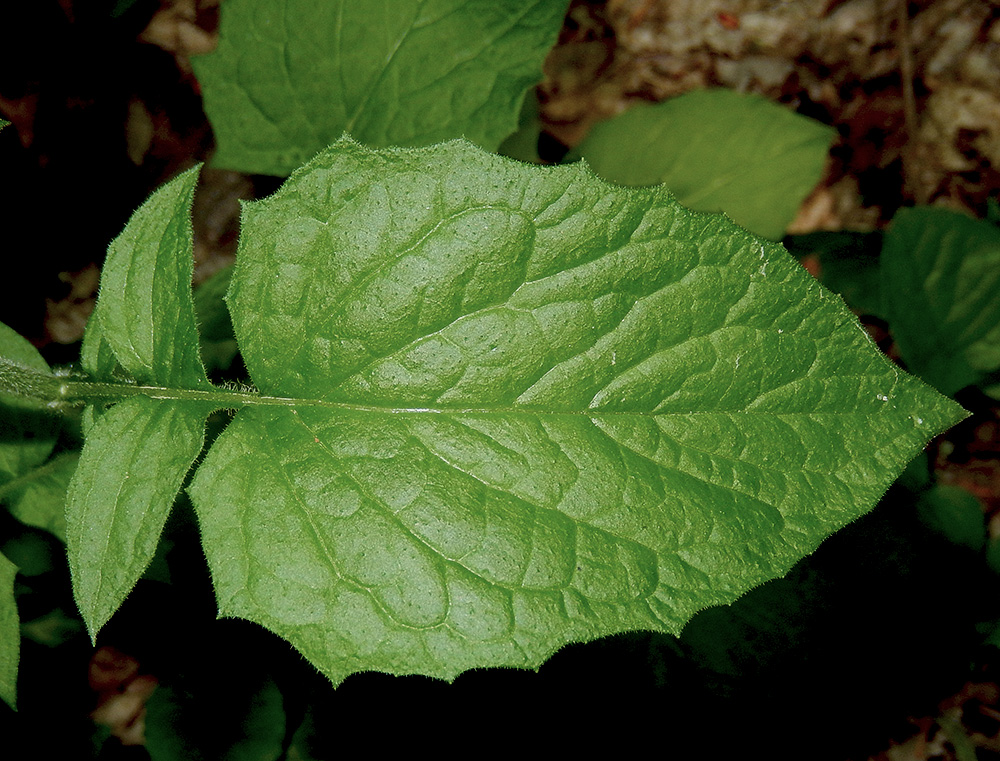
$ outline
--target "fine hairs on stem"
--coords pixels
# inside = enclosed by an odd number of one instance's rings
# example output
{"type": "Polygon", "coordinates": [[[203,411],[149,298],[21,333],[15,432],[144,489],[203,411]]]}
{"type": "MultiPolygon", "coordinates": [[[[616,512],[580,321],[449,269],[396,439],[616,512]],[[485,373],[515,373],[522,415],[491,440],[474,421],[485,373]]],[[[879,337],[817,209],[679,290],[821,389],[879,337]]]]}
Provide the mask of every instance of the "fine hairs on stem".
{"type": "Polygon", "coordinates": [[[38,370],[0,356],[0,392],[36,402],[40,406],[56,406],[63,400],[64,379],[52,373],[38,370]]]}

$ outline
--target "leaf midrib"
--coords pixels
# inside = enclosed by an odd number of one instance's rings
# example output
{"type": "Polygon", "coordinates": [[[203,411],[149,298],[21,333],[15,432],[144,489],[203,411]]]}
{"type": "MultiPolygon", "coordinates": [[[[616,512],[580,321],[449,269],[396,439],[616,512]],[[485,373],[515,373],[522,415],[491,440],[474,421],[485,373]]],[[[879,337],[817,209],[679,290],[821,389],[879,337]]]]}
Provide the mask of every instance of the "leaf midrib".
{"type": "Polygon", "coordinates": [[[244,391],[237,391],[215,386],[208,389],[193,389],[123,383],[107,383],[83,381],[66,381],[60,388],[61,402],[66,404],[113,403],[134,396],[145,396],[156,401],[169,401],[210,406],[217,410],[250,407],[316,408],[374,414],[427,415],[526,414],[553,417],[573,416],[594,419],[624,417],[660,418],[705,415],[730,415],[775,417],[860,414],[862,410],[850,409],[839,411],[788,411],[741,409],[722,410],[718,409],[672,411],[642,410],[614,410],[594,408],[580,409],[556,409],[518,405],[472,406],[402,406],[387,404],[366,404],[332,401],[316,398],[283,397],[244,391]]]}

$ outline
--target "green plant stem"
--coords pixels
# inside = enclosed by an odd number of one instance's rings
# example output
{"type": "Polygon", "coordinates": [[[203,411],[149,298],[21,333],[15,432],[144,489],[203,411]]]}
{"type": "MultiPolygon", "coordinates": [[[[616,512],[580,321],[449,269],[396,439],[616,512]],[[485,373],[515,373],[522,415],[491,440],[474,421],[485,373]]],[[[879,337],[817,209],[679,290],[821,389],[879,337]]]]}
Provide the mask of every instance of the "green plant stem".
{"type": "MultiPolygon", "coordinates": [[[[250,391],[240,391],[217,387],[206,389],[190,389],[140,385],[128,383],[103,383],[69,379],[62,379],[59,402],[71,405],[105,402],[109,403],[140,395],[159,400],[185,401],[210,405],[216,409],[236,409],[248,406],[263,406],[296,408],[315,407],[335,410],[400,414],[481,414],[501,411],[512,412],[512,407],[415,407],[399,407],[331,401],[320,399],[269,396],[250,391]]],[[[547,412],[538,410],[529,410],[534,414],[549,414],[603,418],[625,415],[648,414],[594,409],[595,410],[547,412]]]]}
{"type": "Polygon", "coordinates": [[[15,396],[25,400],[37,402],[41,406],[58,401],[60,397],[60,390],[63,380],[55,375],[32,368],[0,356],[0,393],[15,396]]]}
{"type": "Polygon", "coordinates": [[[319,399],[268,396],[251,391],[243,391],[213,386],[206,389],[188,389],[136,384],[127,382],[97,382],[84,379],[41,373],[0,357],[0,394],[12,394],[38,403],[39,407],[54,409],[64,406],[80,406],[93,403],[112,403],[136,396],[145,396],[152,399],[194,402],[209,405],[217,409],[236,409],[248,406],[311,407],[360,411],[405,412],[414,413],[455,412],[486,412],[486,409],[469,409],[395,408],[327,401],[319,399]]]}
{"type": "MultiPolygon", "coordinates": [[[[67,379],[62,384],[60,390],[60,401],[73,405],[105,401],[112,402],[135,396],[146,396],[153,399],[210,403],[220,409],[240,407],[251,404],[269,403],[273,404],[281,402],[263,402],[264,397],[254,393],[240,392],[218,387],[212,387],[208,389],[195,389],[173,388],[125,383],[95,382],[83,380],[67,379]]],[[[303,400],[283,400],[290,405],[303,400]]]]}
{"type": "MultiPolygon", "coordinates": [[[[398,407],[330,401],[321,399],[270,396],[251,391],[237,390],[214,386],[206,389],[193,389],[143,385],[127,382],[97,382],[79,378],[42,374],[0,358],[0,394],[13,393],[38,403],[39,407],[54,409],[98,403],[110,404],[135,396],[145,396],[152,399],[198,403],[217,409],[237,409],[249,406],[263,406],[297,408],[312,407],[349,411],[398,414],[487,413],[503,410],[510,412],[511,408],[481,407],[398,407]],[[16,367],[16,371],[7,374],[6,368],[16,367]]],[[[600,418],[615,417],[625,414],[642,414],[593,409],[585,411],[563,411],[552,414],[600,418]]],[[[547,414],[541,411],[532,410],[533,414],[547,414]]]]}

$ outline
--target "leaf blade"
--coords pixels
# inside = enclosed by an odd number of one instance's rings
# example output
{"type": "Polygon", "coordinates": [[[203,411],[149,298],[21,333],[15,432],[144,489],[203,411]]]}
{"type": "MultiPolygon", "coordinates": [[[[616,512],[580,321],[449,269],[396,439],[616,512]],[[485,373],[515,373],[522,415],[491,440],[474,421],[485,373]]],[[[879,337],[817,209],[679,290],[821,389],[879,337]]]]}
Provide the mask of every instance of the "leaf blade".
{"type": "Polygon", "coordinates": [[[153,193],[132,217],[122,232],[110,245],[102,273],[100,299],[95,311],[96,336],[85,342],[84,358],[90,369],[109,374],[112,363],[102,347],[106,345],[127,373],[139,383],[153,383],[192,388],[208,383],[200,357],[197,327],[190,285],[193,267],[193,234],[190,219],[190,211],[200,168],[196,166],[179,175],[153,193]],[[158,319],[162,315],[171,315],[171,321],[158,319]]]}
{"type": "Polygon", "coordinates": [[[134,396],[101,413],[90,429],[67,493],[66,524],[67,552],[76,600],[91,637],[106,623],[128,595],[151,560],[170,509],[193,462],[203,446],[205,410],[198,405],[180,405],[134,396]]]}
{"type": "Polygon", "coordinates": [[[76,467],[79,455],[75,452],[62,452],[41,466],[4,485],[0,490],[0,502],[6,504],[12,515],[24,524],[45,530],[65,543],[65,497],[68,486],[76,467]]]}
{"type": "Polygon", "coordinates": [[[449,679],[469,667],[491,665],[534,667],[564,643],[640,627],[676,633],[698,608],[732,600],[752,585],[779,575],[832,531],[869,509],[930,435],[962,417],[963,411],[881,357],[846,308],[777,247],[747,235],[721,218],[682,210],[663,189],[615,189],[578,166],[541,169],[508,162],[459,142],[422,150],[371,151],[341,140],[269,199],[244,207],[244,237],[228,300],[247,367],[262,393],[300,399],[284,409],[245,408],[215,443],[190,485],[222,613],[254,620],[287,639],[336,683],[358,669],[429,674],[449,679]]]}

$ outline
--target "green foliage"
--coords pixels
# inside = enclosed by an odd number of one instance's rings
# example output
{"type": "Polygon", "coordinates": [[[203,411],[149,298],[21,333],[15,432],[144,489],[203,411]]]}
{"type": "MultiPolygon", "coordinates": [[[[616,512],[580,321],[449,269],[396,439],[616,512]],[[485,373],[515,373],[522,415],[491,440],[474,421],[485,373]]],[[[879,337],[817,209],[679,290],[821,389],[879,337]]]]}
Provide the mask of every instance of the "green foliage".
{"type": "Polygon", "coordinates": [[[191,671],[179,683],[159,686],[148,703],[146,721],[146,746],[153,761],[240,761],[278,759],[282,757],[286,717],[281,693],[275,683],[260,669],[227,669],[226,700],[220,702],[217,679],[218,664],[213,664],[213,670],[191,671]]]}
{"type": "Polygon", "coordinates": [[[943,484],[936,484],[921,495],[917,503],[918,511],[922,519],[954,544],[976,550],[981,550],[986,546],[987,534],[983,518],[983,507],[977,498],[964,489],[943,484]]]}
{"type": "MultiPolygon", "coordinates": [[[[20,643],[19,624],[13,586],[17,568],[0,553],[0,698],[13,707],[16,703],[16,680],[20,643]]],[[[8,480],[11,473],[17,470],[18,462],[22,457],[17,446],[12,449],[7,432],[7,410],[4,409],[4,441],[0,443],[0,457],[5,463],[7,473],[3,480],[8,480]]],[[[13,338],[14,332],[0,324],[0,345],[5,356],[8,349],[24,354],[29,354],[29,363],[35,360],[23,347],[22,343],[13,338]]],[[[4,407],[9,407],[12,400],[8,397],[0,400],[4,407]]],[[[0,118],[0,130],[10,123],[0,118]]],[[[23,437],[19,436],[10,436],[19,443],[23,441],[23,437]]]]}
{"type": "Polygon", "coordinates": [[[22,475],[0,486],[0,500],[21,523],[43,529],[65,542],[64,495],[75,470],[79,457],[78,453],[70,451],[61,453],[45,463],[29,470],[22,475]]]}
{"type": "MultiPolygon", "coordinates": [[[[181,581],[204,550],[220,615],[253,621],[286,639],[334,684],[362,670],[453,678],[463,670],[500,665],[533,668],[566,644],[639,628],[675,635],[693,618],[684,646],[710,671],[738,678],[772,646],[798,637],[801,618],[833,596],[839,571],[811,593],[813,552],[826,536],[867,512],[930,437],[962,417],[965,411],[882,358],[839,299],[807,276],[783,250],[717,217],[684,210],[664,188],[612,188],[582,165],[548,168],[518,165],[459,141],[417,150],[369,150],[347,138],[326,149],[345,129],[364,144],[418,146],[461,135],[492,149],[508,134],[566,7],[562,2],[327,3],[230,1],[224,4],[220,51],[195,63],[225,163],[249,171],[285,173],[319,152],[271,198],[245,206],[238,264],[191,293],[193,169],[155,193],[111,246],[80,361],[87,375],[54,375],[28,343],[0,325],[0,380],[3,426],[0,442],[0,499],[16,521],[65,537],[76,603],[93,637],[138,584],[178,587],[179,604],[141,620],[143,641],[160,636],[159,653],[183,647],[196,594],[181,581]],[[84,451],[78,456],[51,410],[83,402],[84,451]],[[229,371],[239,350],[255,386],[212,385],[206,372],[229,371]]],[[[583,153],[607,177],[627,185],[666,182],[685,204],[720,211],[760,234],[778,238],[820,173],[830,131],[758,100],[729,93],[699,93],[626,115],[595,130],[583,153]]],[[[148,749],[154,758],[322,757],[331,715],[346,723],[344,706],[325,711],[300,696],[305,679],[281,681],[260,635],[243,651],[225,627],[213,655],[188,653],[194,669],[166,675],[148,707],[148,749]],[[215,697],[219,684],[229,687],[222,720],[215,697]]],[[[60,570],[61,545],[20,524],[0,554],[0,697],[13,706],[19,651],[18,613],[35,603],[29,580],[60,570]]],[[[923,482],[920,514],[927,525],[999,563],[995,543],[985,545],[973,501],[923,482]]],[[[57,647],[75,630],[58,605],[22,616],[26,643],[57,647]]],[[[850,263],[827,283],[871,304],[897,282],[889,265],[878,283],[868,256],[861,280],[850,263]]],[[[535,160],[531,123],[504,149],[535,160]]],[[[374,713],[385,729],[388,712],[382,690],[374,713]]]]}
{"type": "MultiPolygon", "coordinates": [[[[194,402],[184,405],[142,396],[128,399],[97,416],[87,432],[87,440],[67,496],[68,554],[77,602],[92,636],[109,619],[150,563],[168,513],[186,474],[203,446],[204,419],[211,408],[194,402]]],[[[96,340],[106,344],[120,368],[135,382],[197,389],[209,386],[200,358],[194,306],[190,287],[193,245],[190,211],[198,168],[187,171],[154,193],[110,246],[102,276],[102,294],[91,323],[96,340]]],[[[83,365],[98,377],[113,381],[105,365],[85,352],[83,365]]]]}
{"type": "Polygon", "coordinates": [[[224,297],[229,287],[232,274],[232,267],[227,267],[214,274],[200,285],[194,292],[194,304],[201,342],[201,357],[208,372],[227,370],[233,363],[238,351],[228,310],[225,305],[224,297]]]}
{"type": "Polygon", "coordinates": [[[471,667],[494,665],[534,667],[564,644],[636,628],[678,633],[693,613],[783,573],[832,531],[866,511],[929,437],[961,417],[961,409],[897,370],[880,355],[844,308],[777,247],[745,234],[722,218],[685,211],[663,189],[615,189],[580,167],[536,168],[492,156],[461,142],[420,150],[371,151],[343,139],[293,176],[273,198],[246,206],[238,263],[228,297],[237,339],[259,396],[206,390],[191,330],[161,331],[169,307],[191,316],[190,239],[183,234],[192,179],[183,175],[160,191],[134,217],[150,254],[116,241],[104,266],[114,294],[98,306],[98,328],[120,366],[148,389],[122,383],[125,400],[96,418],[71,487],[67,515],[74,589],[91,633],[117,608],[152,554],[165,513],[197,451],[207,406],[244,406],[206,454],[190,486],[221,613],[256,621],[287,639],[336,684],[358,669],[452,677],[471,667]]]}
{"type": "Polygon", "coordinates": [[[16,688],[17,670],[20,647],[19,619],[14,594],[14,584],[17,567],[0,553],[0,698],[12,707],[16,706],[16,688]]]}
{"type": "MultiPolygon", "coordinates": [[[[26,391],[25,385],[16,382],[2,384],[6,387],[0,390],[0,407],[2,411],[2,426],[0,430],[0,494],[5,502],[12,501],[32,471],[46,460],[55,445],[59,427],[59,420],[35,399],[11,394],[11,390],[26,391]]],[[[0,553],[0,698],[13,707],[16,701],[16,678],[20,639],[18,631],[19,622],[14,593],[16,566],[0,553]]],[[[39,372],[48,373],[49,367],[31,344],[5,325],[0,324],[0,355],[8,364],[9,369],[26,371],[29,379],[39,372]]],[[[27,390],[35,389],[35,385],[28,385],[27,390]]]]}
{"type": "Polygon", "coordinates": [[[948,210],[930,207],[900,210],[886,236],[882,259],[882,275],[885,313],[892,326],[899,349],[909,368],[944,393],[951,394],[966,386],[978,383],[1000,368],[1000,231],[995,225],[948,210]]]}
{"type": "Polygon", "coordinates": [[[152,560],[165,520],[186,474],[202,446],[206,409],[195,402],[187,406],[138,397],[122,401],[99,417],[88,432],[87,441],[67,494],[67,544],[76,600],[92,636],[110,618],[152,560]]]}
{"type": "Polygon", "coordinates": [[[833,132],[829,127],[795,114],[759,96],[741,94],[726,90],[693,91],[656,105],[639,105],[612,119],[596,124],[578,150],[599,175],[613,182],[629,185],[665,184],[683,205],[696,210],[726,213],[739,224],[762,237],[780,239],[804,199],[821,178],[833,132]]]}
{"type": "MultiPolygon", "coordinates": [[[[137,382],[196,387],[208,384],[198,347],[198,331],[190,286],[193,264],[193,240],[190,211],[199,170],[196,166],[156,191],[130,220],[124,230],[109,246],[101,284],[101,297],[93,317],[95,338],[105,342],[124,372],[137,382]],[[163,320],[162,315],[170,315],[170,321],[163,320]]],[[[85,351],[84,368],[97,376],[107,371],[106,366],[85,351]]]]}
{"type": "MultiPolygon", "coordinates": [[[[0,443],[0,485],[14,479],[45,460],[54,447],[59,428],[57,417],[45,411],[36,400],[27,396],[34,388],[5,383],[5,388],[0,388],[0,402],[4,410],[4,425],[0,443]],[[22,392],[16,395],[11,392],[18,389],[22,392]]],[[[7,326],[0,324],[0,357],[13,365],[12,369],[22,368],[28,371],[48,373],[49,367],[39,353],[29,342],[7,326]]],[[[32,380],[34,374],[25,376],[32,380]]]]}
{"type": "Polygon", "coordinates": [[[368,146],[425,145],[461,136],[492,150],[514,129],[526,90],[541,79],[541,64],[560,30],[567,4],[562,0],[397,0],[391,3],[372,0],[331,0],[319,4],[306,0],[276,0],[264,3],[247,0],[228,0],[222,7],[221,36],[217,51],[193,61],[218,143],[217,164],[253,173],[286,175],[346,132],[368,146]]]}

